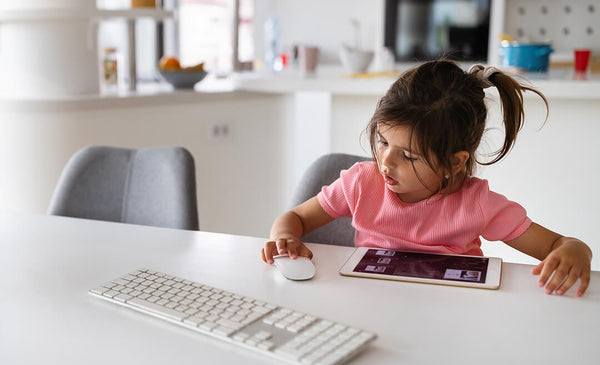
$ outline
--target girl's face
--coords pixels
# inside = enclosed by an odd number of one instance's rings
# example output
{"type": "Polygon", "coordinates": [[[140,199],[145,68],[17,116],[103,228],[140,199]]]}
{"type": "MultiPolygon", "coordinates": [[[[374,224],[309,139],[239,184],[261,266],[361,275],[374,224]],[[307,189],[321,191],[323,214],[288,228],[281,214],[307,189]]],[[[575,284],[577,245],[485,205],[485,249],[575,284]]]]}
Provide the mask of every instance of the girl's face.
{"type": "Polygon", "coordinates": [[[377,150],[377,160],[380,172],[387,187],[399,197],[403,202],[414,203],[429,198],[438,191],[442,185],[444,174],[440,171],[436,171],[429,166],[423,156],[413,151],[417,150],[413,141],[412,152],[409,148],[410,144],[410,129],[406,126],[388,126],[380,123],[378,127],[377,150]]]}

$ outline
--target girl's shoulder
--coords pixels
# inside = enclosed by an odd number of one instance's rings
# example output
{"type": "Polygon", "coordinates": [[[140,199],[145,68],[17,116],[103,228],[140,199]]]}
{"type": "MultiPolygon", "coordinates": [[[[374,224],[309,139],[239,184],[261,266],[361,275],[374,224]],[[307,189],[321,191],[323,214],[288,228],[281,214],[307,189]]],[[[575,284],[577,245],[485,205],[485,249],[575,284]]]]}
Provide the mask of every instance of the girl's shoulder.
{"type": "Polygon", "coordinates": [[[377,164],[373,161],[361,161],[363,162],[358,162],[353,165],[353,167],[355,167],[367,173],[378,173],[379,170],[377,164]]]}
{"type": "Polygon", "coordinates": [[[481,199],[485,200],[490,192],[488,181],[484,179],[473,177],[468,177],[464,182],[460,189],[456,192],[456,196],[458,199],[476,202],[480,201],[481,199]]]}
{"type": "Polygon", "coordinates": [[[356,163],[346,170],[341,171],[340,178],[344,185],[358,187],[359,189],[364,186],[373,187],[381,180],[378,168],[375,162],[371,161],[365,161],[356,163]]]}
{"type": "MultiPolygon", "coordinates": [[[[362,162],[357,162],[345,171],[345,175],[359,178],[370,177],[374,176],[378,176],[379,172],[377,165],[374,161],[364,161],[362,162]]],[[[341,173],[344,174],[344,172],[341,173]]]]}
{"type": "Polygon", "coordinates": [[[487,180],[475,177],[470,177],[465,180],[465,181],[461,190],[465,190],[466,189],[472,192],[478,190],[478,191],[485,190],[489,191],[489,185],[487,180]]]}
{"type": "Polygon", "coordinates": [[[473,202],[483,207],[488,206],[496,206],[500,204],[511,203],[505,196],[490,189],[488,180],[472,177],[466,180],[461,190],[461,198],[464,200],[473,202]]]}

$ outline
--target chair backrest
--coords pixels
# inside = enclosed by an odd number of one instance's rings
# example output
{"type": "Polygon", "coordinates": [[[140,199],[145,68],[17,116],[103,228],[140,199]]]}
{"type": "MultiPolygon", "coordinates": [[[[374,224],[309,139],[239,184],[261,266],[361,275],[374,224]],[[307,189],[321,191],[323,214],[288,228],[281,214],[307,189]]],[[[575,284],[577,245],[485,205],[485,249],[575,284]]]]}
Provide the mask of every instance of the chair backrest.
{"type": "Polygon", "coordinates": [[[165,147],[134,149],[100,146],[89,146],[78,151],[70,159],[63,170],[50,203],[47,214],[128,223],[193,230],[199,230],[194,161],[189,151],[180,147],[165,147]]]}
{"type": "MultiPolygon", "coordinates": [[[[295,206],[315,196],[320,191],[323,186],[328,185],[339,178],[341,170],[347,169],[357,162],[372,160],[371,158],[345,154],[334,153],[325,155],[319,158],[310,165],[303,175],[296,190],[293,198],[292,205],[295,206]]],[[[347,246],[354,246],[354,239],[355,231],[351,224],[351,218],[344,217],[336,220],[305,235],[301,239],[306,242],[311,242],[347,246]]]]}

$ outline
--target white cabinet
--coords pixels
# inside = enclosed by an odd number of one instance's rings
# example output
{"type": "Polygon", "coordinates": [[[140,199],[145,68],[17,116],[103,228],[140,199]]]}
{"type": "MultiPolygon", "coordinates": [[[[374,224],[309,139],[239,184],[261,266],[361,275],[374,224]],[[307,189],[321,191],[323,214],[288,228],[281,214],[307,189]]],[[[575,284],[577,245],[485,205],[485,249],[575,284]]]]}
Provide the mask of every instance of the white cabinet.
{"type": "Polygon", "coordinates": [[[131,89],[135,89],[135,20],[141,18],[149,18],[157,20],[173,17],[173,12],[159,9],[100,10],[86,6],[64,6],[34,8],[30,6],[19,9],[0,9],[0,77],[3,81],[0,85],[0,96],[35,98],[39,97],[95,94],[99,92],[97,35],[98,24],[104,20],[119,18],[126,19],[128,26],[128,70],[131,89]]]}

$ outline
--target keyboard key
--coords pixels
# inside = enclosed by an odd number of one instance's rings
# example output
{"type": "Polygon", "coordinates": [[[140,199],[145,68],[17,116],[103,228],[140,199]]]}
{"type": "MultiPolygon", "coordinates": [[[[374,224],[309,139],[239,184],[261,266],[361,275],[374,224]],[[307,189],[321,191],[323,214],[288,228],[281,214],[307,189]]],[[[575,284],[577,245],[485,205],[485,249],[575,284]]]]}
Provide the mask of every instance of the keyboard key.
{"type": "MultiPolygon", "coordinates": [[[[111,282],[114,284],[122,285],[125,285],[129,283],[130,282],[121,278],[119,278],[114,280],[111,282]]],[[[115,285],[111,286],[111,287],[115,287],[113,286],[115,285]]]]}
{"type": "Polygon", "coordinates": [[[267,340],[271,338],[272,337],[272,333],[271,332],[263,331],[259,331],[252,337],[254,337],[261,340],[267,340]]]}
{"type": "Polygon", "coordinates": [[[111,289],[112,290],[110,290],[106,292],[102,293],[102,295],[107,297],[112,298],[117,295],[119,294],[119,292],[111,289]]]}
{"type": "Polygon", "coordinates": [[[243,342],[250,337],[250,334],[243,332],[238,332],[231,338],[234,340],[239,342],[243,342]]]}
{"type": "Polygon", "coordinates": [[[215,334],[219,336],[228,336],[235,332],[236,330],[232,328],[224,326],[218,326],[214,328],[213,327],[212,332],[215,334]]]}
{"type": "Polygon", "coordinates": [[[244,342],[248,345],[252,346],[256,346],[263,341],[254,337],[250,337],[244,342]]]}
{"type": "Polygon", "coordinates": [[[106,287],[102,286],[101,287],[95,288],[91,290],[92,292],[92,293],[101,295],[105,292],[109,291],[110,289],[106,287]]]}
{"type": "Polygon", "coordinates": [[[169,318],[178,320],[182,320],[188,316],[187,314],[176,311],[169,308],[158,305],[154,303],[150,302],[138,298],[134,298],[126,302],[140,308],[155,312],[158,312],[169,318]]]}
{"type": "Polygon", "coordinates": [[[185,323],[190,324],[194,326],[198,326],[200,324],[204,322],[204,318],[196,316],[192,316],[187,318],[186,318],[182,321],[185,323]]]}
{"type": "Polygon", "coordinates": [[[275,353],[282,356],[284,359],[289,360],[299,360],[303,353],[301,350],[297,349],[293,349],[284,347],[280,347],[275,350],[275,353]]]}
{"type": "Polygon", "coordinates": [[[263,341],[258,344],[258,347],[264,350],[265,350],[269,351],[275,347],[274,343],[270,341],[263,341]]]}
{"type": "Polygon", "coordinates": [[[121,293],[118,294],[113,297],[113,299],[123,302],[125,302],[128,300],[133,298],[133,297],[127,294],[121,293]]]}
{"type": "Polygon", "coordinates": [[[242,326],[239,322],[235,322],[228,319],[222,318],[218,320],[217,319],[216,323],[222,326],[224,326],[233,329],[238,329],[242,327],[242,326]]]}

